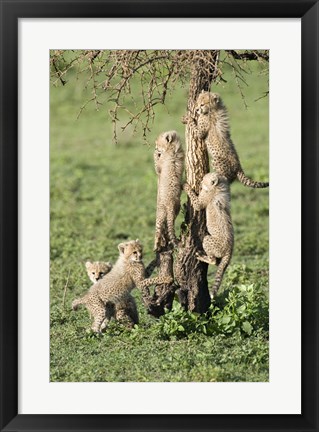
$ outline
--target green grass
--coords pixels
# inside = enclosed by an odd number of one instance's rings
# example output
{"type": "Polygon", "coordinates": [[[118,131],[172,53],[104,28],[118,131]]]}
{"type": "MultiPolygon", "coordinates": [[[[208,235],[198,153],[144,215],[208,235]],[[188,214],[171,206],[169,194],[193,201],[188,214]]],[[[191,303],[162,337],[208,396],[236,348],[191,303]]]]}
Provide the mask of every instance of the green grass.
{"type": "MultiPolygon", "coordinates": [[[[158,108],[153,128],[148,137],[151,146],[146,145],[138,132],[133,136],[130,131],[120,134],[118,145],[112,144],[112,127],[108,114],[108,107],[104,106],[97,112],[90,106],[76,119],[81,106],[91,95],[81,78],[70,80],[65,87],[51,87],[50,169],[51,187],[51,252],[50,275],[51,329],[50,345],[51,381],[268,381],[268,332],[265,323],[265,310],[260,318],[253,309],[247,311],[253,303],[245,303],[245,314],[239,317],[237,311],[243,311],[239,287],[252,285],[255,293],[254,302],[263,305],[267,305],[268,281],[268,190],[252,190],[235,182],[232,186],[232,215],[235,232],[235,245],[233,258],[222,285],[223,289],[214,308],[206,317],[186,316],[175,304],[174,311],[157,320],[147,314],[141,303],[139,292],[133,291],[138,303],[141,324],[130,333],[114,321],[103,336],[96,337],[87,332],[91,322],[85,307],[73,313],[70,306],[73,299],[88,289],[90,285],[84,266],[86,259],[116,261],[118,255],[117,246],[122,240],[139,238],[143,242],[146,264],[151,261],[156,207],[156,180],[152,157],[156,135],[165,130],[176,129],[183,138],[184,127],[179,120],[186,108],[187,88],[178,88],[167,97],[167,108],[158,108]],[[245,332],[244,321],[255,322],[251,332],[245,332]],[[176,330],[174,322],[184,322],[184,331],[176,330]],[[228,300],[231,292],[235,293],[232,307],[228,300]],[[233,327],[227,327],[230,323],[236,322],[233,327]]],[[[243,88],[249,109],[245,109],[240,93],[230,73],[225,74],[228,83],[213,89],[221,93],[229,112],[233,139],[246,174],[257,180],[268,180],[268,98],[257,100],[268,88],[267,76],[260,74],[256,66],[247,77],[248,87],[243,88]]],[[[214,267],[209,267],[209,283],[213,283],[214,267]]],[[[178,233],[182,218],[180,214],[175,227],[178,233]]]]}

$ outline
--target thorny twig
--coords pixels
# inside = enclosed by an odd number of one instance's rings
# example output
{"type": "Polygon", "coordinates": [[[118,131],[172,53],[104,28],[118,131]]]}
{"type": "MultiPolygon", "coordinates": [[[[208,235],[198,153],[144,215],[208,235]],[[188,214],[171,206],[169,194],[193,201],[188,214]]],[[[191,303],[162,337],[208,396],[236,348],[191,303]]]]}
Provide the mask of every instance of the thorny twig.
{"type": "Polygon", "coordinates": [[[154,120],[156,106],[165,104],[168,92],[172,90],[176,84],[183,86],[189,80],[190,74],[194,67],[200,67],[202,71],[214,74],[216,83],[223,82],[222,71],[224,65],[229,65],[233,71],[234,77],[245,105],[247,107],[242,89],[242,84],[246,84],[244,75],[246,71],[243,66],[246,62],[256,60],[267,67],[269,59],[269,54],[267,50],[238,50],[214,51],[216,55],[212,56],[212,51],[202,50],[74,50],[66,51],[60,50],[53,50],[50,54],[52,83],[55,85],[67,83],[66,76],[74,71],[77,75],[82,74],[86,75],[87,81],[87,86],[93,94],[80,108],[78,118],[85,108],[93,101],[97,111],[102,106],[101,97],[105,95],[106,102],[113,105],[109,112],[113,126],[113,140],[117,142],[117,124],[119,120],[119,111],[126,113],[127,118],[120,130],[124,130],[131,124],[136,132],[137,124],[141,125],[144,140],[154,120]],[[128,98],[131,94],[131,83],[139,90],[140,98],[131,99],[131,106],[128,102],[128,98]]]}

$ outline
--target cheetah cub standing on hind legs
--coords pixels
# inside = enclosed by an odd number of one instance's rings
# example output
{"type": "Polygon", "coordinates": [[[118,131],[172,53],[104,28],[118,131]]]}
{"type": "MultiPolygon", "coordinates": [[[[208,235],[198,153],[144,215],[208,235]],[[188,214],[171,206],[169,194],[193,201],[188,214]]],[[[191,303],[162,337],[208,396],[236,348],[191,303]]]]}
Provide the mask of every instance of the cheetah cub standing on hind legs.
{"type": "Polygon", "coordinates": [[[166,223],[169,241],[173,246],[177,246],[177,241],[174,227],[175,221],[180,209],[181,179],[183,170],[184,154],[178,134],[174,131],[170,131],[160,134],[156,141],[156,146],[154,154],[154,158],[155,170],[158,177],[157,207],[156,218],[155,239],[154,250],[158,252],[161,248],[161,240],[164,226],[166,223]]]}
{"type": "Polygon", "coordinates": [[[227,110],[218,94],[202,91],[197,98],[195,109],[198,117],[194,120],[187,115],[182,118],[182,123],[189,123],[197,137],[204,140],[207,147],[208,152],[211,157],[212,166],[215,172],[227,178],[230,183],[237,178],[243,185],[255,188],[265,188],[269,186],[269,182],[261,182],[255,181],[246,176],[241,166],[238,155],[231,138],[229,122],[227,110]]]}
{"type": "Polygon", "coordinates": [[[184,191],[188,194],[192,205],[197,212],[206,208],[206,222],[209,235],[205,236],[203,240],[203,248],[206,255],[196,253],[198,260],[211,264],[218,265],[212,290],[213,297],[220,287],[223,275],[231,259],[233,249],[234,237],[230,211],[230,192],[229,183],[226,178],[215,173],[209,173],[204,176],[201,185],[201,189],[198,196],[186,182],[183,187],[184,191]]]}
{"type": "MultiPolygon", "coordinates": [[[[139,324],[139,318],[136,303],[134,297],[130,294],[128,294],[125,303],[121,304],[107,303],[105,312],[106,316],[106,323],[110,321],[113,318],[119,321],[126,321],[131,327],[135,324],[139,324]]],[[[87,261],[85,265],[88,275],[90,279],[94,284],[105,276],[111,270],[113,266],[110,262],[101,262],[97,261],[95,262],[87,261]]]]}
{"type": "Polygon", "coordinates": [[[132,289],[136,287],[140,289],[145,300],[150,298],[148,287],[152,285],[163,284],[168,284],[172,282],[171,276],[164,277],[164,276],[147,279],[146,276],[151,274],[156,265],[156,260],[152,261],[146,270],[142,260],[142,246],[139,240],[135,240],[119,244],[118,247],[120,254],[118,259],[111,271],[93,285],[86,294],[82,297],[73,301],[72,306],[73,310],[77,309],[79,305],[85,305],[88,310],[92,315],[94,320],[91,329],[98,333],[108,325],[108,318],[106,315],[106,304],[110,302],[115,304],[115,308],[126,304],[128,296],[132,289]]]}

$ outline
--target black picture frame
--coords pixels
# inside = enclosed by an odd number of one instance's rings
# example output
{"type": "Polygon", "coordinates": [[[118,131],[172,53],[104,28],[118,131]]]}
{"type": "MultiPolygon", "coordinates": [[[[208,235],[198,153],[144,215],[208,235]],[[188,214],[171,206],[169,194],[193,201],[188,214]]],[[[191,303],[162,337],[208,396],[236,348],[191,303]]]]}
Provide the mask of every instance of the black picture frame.
{"type": "MultiPolygon", "coordinates": [[[[319,8],[318,1],[310,0],[200,0],[196,1],[180,0],[142,0],[58,1],[0,0],[1,28],[1,190],[0,198],[1,222],[1,254],[0,265],[1,287],[1,329],[1,366],[0,425],[1,431],[180,431],[308,431],[319,431],[318,356],[318,311],[318,201],[318,98],[319,8]],[[224,18],[301,18],[302,28],[302,266],[302,414],[298,415],[18,415],[18,276],[17,272],[18,252],[18,47],[18,18],[64,18],[121,17],[134,18],[166,17],[185,18],[205,17],[224,18]]],[[[294,187],[294,176],[292,172],[283,187],[294,187]]],[[[294,68],[293,59],[287,67],[294,68]]]]}

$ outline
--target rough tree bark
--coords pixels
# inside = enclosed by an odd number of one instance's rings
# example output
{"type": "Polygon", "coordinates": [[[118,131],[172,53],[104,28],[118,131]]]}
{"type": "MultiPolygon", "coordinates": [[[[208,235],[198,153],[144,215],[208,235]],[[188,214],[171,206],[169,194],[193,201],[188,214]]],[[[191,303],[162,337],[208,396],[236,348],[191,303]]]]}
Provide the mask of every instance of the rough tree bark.
{"type": "MultiPolygon", "coordinates": [[[[207,280],[207,264],[196,260],[195,250],[201,250],[202,240],[206,233],[206,221],[205,212],[195,212],[188,200],[185,210],[185,220],[182,225],[181,240],[175,260],[174,267],[175,280],[179,286],[178,294],[180,302],[185,309],[201,313],[206,312],[211,303],[207,280]]],[[[209,171],[209,161],[206,147],[203,141],[197,139],[192,133],[192,129],[186,124],[185,137],[186,146],[185,165],[187,182],[197,193],[203,176],[209,171]]],[[[187,110],[189,115],[195,118],[195,102],[199,93],[203,90],[209,90],[212,82],[217,77],[217,67],[219,55],[219,51],[209,51],[211,68],[203,67],[200,59],[192,67],[187,110]]],[[[164,307],[170,309],[174,298],[175,285],[164,285],[156,287],[150,311],[155,317],[164,314],[164,307]]],[[[173,268],[173,255],[168,253],[168,240],[165,232],[162,241],[164,250],[159,255],[159,272],[172,274],[173,268]]]]}
{"type": "MultiPolygon", "coordinates": [[[[195,251],[202,249],[202,240],[206,233],[206,219],[204,211],[199,212],[195,212],[188,199],[185,214],[185,221],[182,228],[181,245],[175,265],[176,273],[180,287],[179,294],[180,302],[185,309],[201,313],[205,312],[209,307],[211,303],[207,280],[207,264],[196,260],[195,251]]],[[[196,139],[192,133],[192,129],[186,124],[185,138],[186,146],[186,156],[185,160],[186,176],[187,183],[198,193],[201,180],[206,173],[209,172],[209,161],[206,147],[203,141],[196,139]]],[[[195,112],[194,108],[197,97],[202,90],[210,90],[211,83],[217,77],[217,67],[219,55],[219,51],[210,51],[209,55],[211,56],[210,63],[216,67],[205,68],[200,64],[195,64],[193,68],[190,83],[188,102],[188,114],[195,118],[195,112]]]]}
{"type": "MultiPolygon", "coordinates": [[[[149,302],[146,303],[148,308],[148,312],[153,316],[158,317],[164,314],[166,309],[171,310],[175,292],[178,287],[174,284],[167,285],[166,283],[162,285],[157,285],[153,295],[149,302]]],[[[161,252],[156,254],[159,261],[159,275],[169,275],[173,277],[173,254],[171,250],[169,250],[168,243],[166,244],[161,252]]]]}

